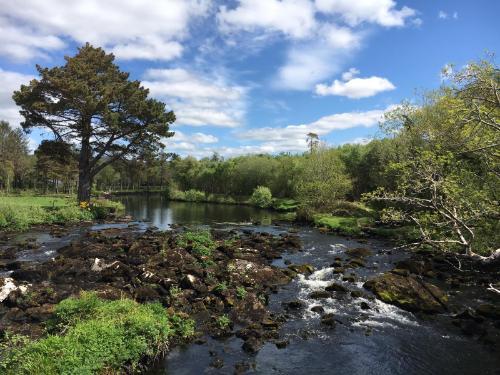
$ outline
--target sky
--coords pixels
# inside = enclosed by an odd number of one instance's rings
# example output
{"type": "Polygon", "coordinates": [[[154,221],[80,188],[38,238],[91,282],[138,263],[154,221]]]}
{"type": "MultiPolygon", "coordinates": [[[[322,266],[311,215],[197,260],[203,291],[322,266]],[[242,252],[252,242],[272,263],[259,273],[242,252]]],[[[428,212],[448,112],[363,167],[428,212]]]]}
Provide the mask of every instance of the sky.
{"type": "MultiPolygon", "coordinates": [[[[78,47],[88,42],[114,54],[118,65],[150,90],[150,95],[164,102],[175,112],[177,120],[171,129],[177,134],[166,141],[167,151],[203,158],[216,152],[226,157],[254,153],[303,152],[306,148],[306,133],[316,132],[322,141],[332,146],[348,143],[364,143],[381,136],[378,125],[384,113],[405,100],[416,98],[426,90],[438,88],[442,83],[442,70],[452,63],[456,69],[498,50],[500,31],[498,20],[500,0],[217,0],[15,0],[0,0],[0,118],[17,128],[22,120],[11,96],[13,91],[37,76],[35,65],[50,67],[64,64],[64,55],[75,55],[78,47]]],[[[29,135],[32,148],[52,135],[43,130],[35,130],[29,135]]]]}

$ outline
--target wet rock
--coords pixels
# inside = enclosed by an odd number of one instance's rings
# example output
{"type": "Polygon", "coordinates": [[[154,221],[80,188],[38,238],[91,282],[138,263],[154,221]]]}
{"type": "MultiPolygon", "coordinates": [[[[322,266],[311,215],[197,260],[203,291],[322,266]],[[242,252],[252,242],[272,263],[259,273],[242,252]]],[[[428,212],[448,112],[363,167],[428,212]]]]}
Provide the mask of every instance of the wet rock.
{"type": "Polygon", "coordinates": [[[243,299],[239,299],[235,300],[234,305],[231,311],[231,317],[234,321],[242,323],[250,323],[256,321],[263,321],[267,313],[267,311],[261,300],[253,293],[248,293],[243,299]]]}
{"type": "Polygon", "coordinates": [[[325,290],[316,290],[318,291],[313,291],[313,292],[309,294],[309,298],[316,299],[323,299],[332,297],[331,293],[329,291],[325,290]]]}
{"type": "Polygon", "coordinates": [[[134,290],[135,298],[138,302],[142,302],[155,301],[160,299],[160,296],[158,292],[153,288],[149,286],[142,286],[134,290]]]}
{"type": "Polygon", "coordinates": [[[354,283],[356,281],[356,277],[352,275],[345,275],[344,277],[343,275],[342,281],[344,281],[354,283]]]}
{"type": "Polygon", "coordinates": [[[406,269],[396,268],[392,270],[391,271],[391,272],[397,275],[404,276],[408,276],[410,275],[410,271],[406,269]]]}
{"type": "Polygon", "coordinates": [[[250,365],[248,363],[244,362],[238,362],[240,363],[236,363],[235,366],[234,375],[241,375],[245,373],[250,369],[250,365]]]}
{"type": "Polygon", "coordinates": [[[336,283],[332,283],[325,288],[326,291],[332,292],[336,292],[345,293],[349,291],[347,288],[340,284],[336,283]]]}
{"type": "Polygon", "coordinates": [[[396,269],[403,269],[409,271],[410,273],[417,274],[422,274],[427,271],[427,268],[425,262],[419,260],[409,259],[407,260],[399,261],[395,266],[396,269]]]}
{"type": "Polygon", "coordinates": [[[321,314],[325,312],[323,311],[325,311],[323,307],[319,305],[318,305],[311,307],[311,309],[310,310],[316,313],[321,314]]]}
{"type": "Polygon", "coordinates": [[[347,249],[345,253],[349,256],[355,258],[361,258],[366,257],[372,255],[372,251],[371,250],[367,248],[360,248],[362,247],[357,248],[347,249]]]}
{"type": "Polygon", "coordinates": [[[340,260],[336,260],[332,263],[331,263],[330,267],[332,267],[337,268],[342,267],[342,261],[340,260]]]}
{"type": "Polygon", "coordinates": [[[329,313],[322,316],[320,321],[321,323],[322,324],[327,326],[333,328],[336,326],[336,322],[335,317],[333,313],[329,313]]]}
{"type": "Polygon", "coordinates": [[[336,274],[343,274],[345,271],[346,270],[342,267],[336,267],[338,268],[334,268],[333,273],[336,274]]]}
{"type": "Polygon", "coordinates": [[[363,259],[359,258],[354,258],[350,260],[346,266],[346,267],[351,268],[366,267],[366,263],[363,259]]]}
{"type": "Polygon", "coordinates": [[[367,303],[363,301],[363,302],[360,303],[360,308],[363,310],[369,310],[371,309],[369,305],[367,304],[369,303],[367,303]]]}
{"type": "Polygon", "coordinates": [[[287,340],[283,340],[275,342],[275,344],[278,349],[282,349],[286,348],[289,344],[289,341],[287,340]]]}
{"type": "Polygon", "coordinates": [[[217,357],[213,359],[210,364],[211,367],[219,369],[223,367],[224,366],[224,362],[222,358],[217,357]]]}
{"type": "Polygon", "coordinates": [[[250,337],[243,343],[242,348],[243,350],[248,353],[253,354],[257,353],[263,345],[263,341],[256,337],[250,337]]]}
{"type": "Polygon", "coordinates": [[[373,292],[378,298],[387,303],[396,305],[406,310],[415,312],[420,311],[427,313],[436,313],[446,311],[448,299],[445,293],[439,288],[432,284],[426,283],[413,277],[408,277],[399,275],[392,273],[386,273],[364,283],[365,288],[373,292]]]}
{"type": "Polygon", "coordinates": [[[301,309],[305,307],[305,305],[302,301],[296,300],[285,303],[284,303],[287,309],[292,310],[296,310],[301,309]]]}
{"type": "Polygon", "coordinates": [[[197,277],[191,274],[186,274],[181,281],[181,287],[185,289],[192,289],[200,293],[206,293],[208,290],[207,286],[197,277]]]}
{"type": "Polygon", "coordinates": [[[352,290],[350,294],[353,298],[357,298],[364,297],[364,293],[362,291],[356,290],[352,290]]]}
{"type": "Polygon", "coordinates": [[[304,264],[300,265],[292,264],[293,265],[289,265],[288,268],[297,273],[304,274],[309,274],[313,273],[315,269],[312,265],[308,264],[304,264]]]}
{"type": "Polygon", "coordinates": [[[476,312],[481,315],[488,318],[499,320],[500,318],[500,306],[496,306],[492,304],[481,304],[476,308],[476,312]]]}

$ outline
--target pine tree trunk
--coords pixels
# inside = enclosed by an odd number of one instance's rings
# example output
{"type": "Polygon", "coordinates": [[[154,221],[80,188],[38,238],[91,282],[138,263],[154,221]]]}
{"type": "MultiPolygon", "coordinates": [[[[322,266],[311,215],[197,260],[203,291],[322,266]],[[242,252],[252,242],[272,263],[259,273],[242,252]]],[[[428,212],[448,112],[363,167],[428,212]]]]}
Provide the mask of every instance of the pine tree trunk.
{"type": "Polygon", "coordinates": [[[91,174],[90,165],[91,154],[90,141],[89,137],[83,137],[81,147],[79,161],[79,174],[78,189],[77,198],[78,202],[90,202],[91,186],[92,178],[91,174]]]}

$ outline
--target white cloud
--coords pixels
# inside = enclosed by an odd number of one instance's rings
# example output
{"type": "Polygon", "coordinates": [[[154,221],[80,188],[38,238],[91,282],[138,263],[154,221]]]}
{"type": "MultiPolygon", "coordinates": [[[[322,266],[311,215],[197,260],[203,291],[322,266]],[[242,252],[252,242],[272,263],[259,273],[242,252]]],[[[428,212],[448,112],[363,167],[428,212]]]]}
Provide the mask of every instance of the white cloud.
{"type": "Polygon", "coordinates": [[[448,14],[445,12],[441,10],[440,12],[439,10],[438,17],[438,18],[442,19],[446,19],[448,18],[448,14]]]}
{"type": "Polygon", "coordinates": [[[143,85],[149,89],[152,95],[165,101],[175,112],[177,119],[176,124],[198,126],[209,125],[227,127],[235,127],[240,125],[245,113],[245,99],[247,88],[240,86],[228,84],[226,79],[220,75],[202,77],[183,69],[150,69],[145,72],[143,85]]]}
{"type": "Polygon", "coordinates": [[[111,49],[116,47],[117,57],[151,59],[166,59],[177,57],[180,53],[179,46],[173,42],[183,40],[188,34],[189,23],[192,19],[206,15],[210,5],[210,0],[109,0],[105,1],[93,0],[81,0],[77,2],[62,0],[20,0],[15,2],[3,0],[0,9],[0,54],[19,59],[26,59],[44,54],[48,51],[64,47],[63,39],[68,38],[79,43],[90,42],[111,49]]]}
{"type": "Polygon", "coordinates": [[[441,19],[445,20],[451,18],[456,19],[454,20],[458,19],[458,12],[456,12],[456,11],[451,14],[449,14],[446,12],[442,10],[441,9],[438,13],[438,18],[441,19]]]}
{"type": "Polygon", "coordinates": [[[172,138],[168,138],[167,141],[170,140],[177,142],[190,142],[200,144],[207,144],[216,143],[219,141],[218,138],[210,134],[206,134],[204,133],[198,132],[191,134],[186,134],[180,131],[175,130],[175,134],[172,138]]]}
{"type": "Polygon", "coordinates": [[[34,77],[30,75],[21,74],[16,72],[7,71],[0,69],[0,120],[8,121],[13,127],[17,127],[23,119],[19,113],[19,107],[17,107],[12,98],[13,92],[19,89],[22,84],[28,84],[34,77]]]}
{"type": "Polygon", "coordinates": [[[338,15],[351,26],[356,26],[364,22],[375,23],[385,27],[404,26],[406,19],[411,17],[417,14],[415,10],[405,6],[400,9],[396,9],[396,3],[392,0],[315,0],[316,6],[319,11],[328,14],[334,14],[338,15]]]}
{"type": "Polygon", "coordinates": [[[355,144],[365,145],[369,143],[373,140],[372,138],[362,137],[358,137],[343,143],[344,144],[352,144],[357,145],[355,144]]]}
{"type": "Polygon", "coordinates": [[[359,72],[356,68],[351,68],[350,70],[342,74],[342,81],[338,80],[334,80],[331,85],[321,84],[316,85],[315,90],[316,94],[323,96],[329,95],[344,96],[352,99],[356,99],[370,97],[382,92],[393,90],[396,88],[388,79],[375,76],[372,76],[368,78],[354,78],[359,72]]]}
{"type": "Polygon", "coordinates": [[[373,110],[362,112],[351,112],[335,114],[323,117],[311,123],[298,125],[291,125],[284,127],[267,127],[252,129],[246,132],[239,134],[238,138],[248,141],[258,141],[263,142],[258,149],[261,150],[270,150],[267,152],[275,152],[288,151],[292,152],[303,151],[307,149],[306,139],[308,132],[314,132],[320,136],[324,136],[336,130],[344,130],[359,127],[364,127],[369,128],[377,125],[382,119],[383,115],[386,111],[391,110],[395,106],[390,106],[383,110],[373,110]]]}
{"type": "Polygon", "coordinates": [[[309,36],[316,26],[313,4],[308,0],[238,0],[239,4],[235,9],[229,9],[225,6],[220,6],[217,18],[221,30],[228,33],[232,31],[269,31],[280,32],[292,38],[303,38],[309,36]]]}

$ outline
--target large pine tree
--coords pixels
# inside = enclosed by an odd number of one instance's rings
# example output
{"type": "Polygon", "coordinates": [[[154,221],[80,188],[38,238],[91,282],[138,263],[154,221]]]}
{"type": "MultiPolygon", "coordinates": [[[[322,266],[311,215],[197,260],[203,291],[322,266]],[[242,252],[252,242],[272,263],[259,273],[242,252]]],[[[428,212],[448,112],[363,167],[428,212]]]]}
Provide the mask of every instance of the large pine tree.
{"type": "Polygon", "coordinates": [[[168,127],[176,120],[173,111],[167,111],[164,103],[148,97],[148,90],[141,86],[141,82],[129,80],[129,74],[121,71],[114,61],[114,55],[105,53],[103,49],[94,47],[87,43],[74,57],[65,57],[66,64],[60,67],[44,68],[36,65],[41,79],[34,79],[27,85],[22,85],[19,91],[14,92],[13,98],[20,107],[24,121],[21,125],[26,132],[33,128],[49,128],[57,140],[79,144],[79,169],[78,202],[89,201],[92,181],[99,171],[120,158],[134,156],[143,153],[155,153],[162,148],[161,138],[173,136],[168,127]]]}

